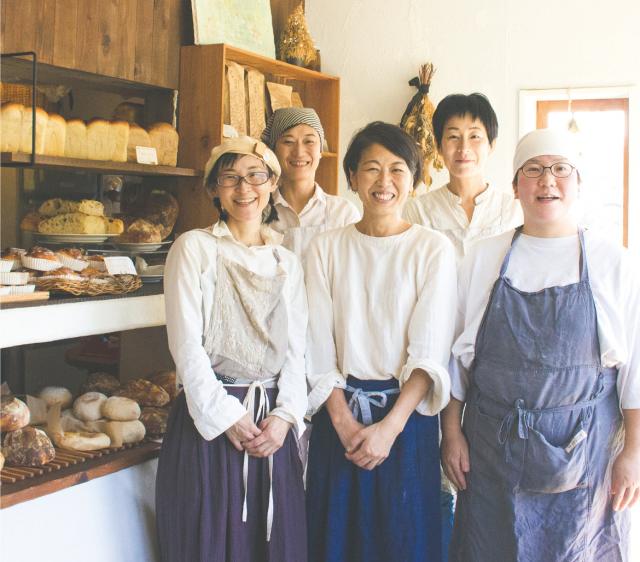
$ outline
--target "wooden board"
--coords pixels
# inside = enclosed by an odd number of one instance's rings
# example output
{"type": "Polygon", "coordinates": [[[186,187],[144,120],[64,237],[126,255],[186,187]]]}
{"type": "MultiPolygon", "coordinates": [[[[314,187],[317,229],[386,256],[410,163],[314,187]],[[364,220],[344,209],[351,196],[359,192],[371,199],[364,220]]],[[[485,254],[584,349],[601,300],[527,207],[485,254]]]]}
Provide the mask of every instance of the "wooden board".
{"type": "Polygon", "coordinates": [[[0,295],[0,304],[7,303],[25,302],[34,301],[45,300],[49,299],[50,293],[47,291],[34,291],[34,292],[25,294],[5,295],[0,295]]]}

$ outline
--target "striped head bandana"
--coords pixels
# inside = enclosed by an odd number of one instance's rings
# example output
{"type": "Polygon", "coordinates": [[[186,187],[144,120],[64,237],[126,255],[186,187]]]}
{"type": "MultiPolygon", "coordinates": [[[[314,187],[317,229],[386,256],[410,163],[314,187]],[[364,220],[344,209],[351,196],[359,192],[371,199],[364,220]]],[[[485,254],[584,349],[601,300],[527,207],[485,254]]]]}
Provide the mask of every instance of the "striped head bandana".
{"type": "Polygon", "coordinates": [[[289,129],[301,124],[305,124],[311,127],[318,133],[322,148],[324,145],[324,131],[318,115],[313,108],[302,108],[292,107],[278,109],[271,115],[261,136],[261,140],[273,150],[278,139],[289,129]]]}

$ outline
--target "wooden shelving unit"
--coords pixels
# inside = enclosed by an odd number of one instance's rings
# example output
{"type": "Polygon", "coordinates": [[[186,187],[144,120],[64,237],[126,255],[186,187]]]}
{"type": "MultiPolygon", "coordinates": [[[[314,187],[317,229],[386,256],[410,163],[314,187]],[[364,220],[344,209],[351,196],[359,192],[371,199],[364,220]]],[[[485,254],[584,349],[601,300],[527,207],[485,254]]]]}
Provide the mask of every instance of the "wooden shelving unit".
{"type": "MultiPolygon", "coordinates": [[[[196,169],[203,169],[212,148],[221,142],[224,122],[225,66],[227,62],[235,62],[247,68],[253,68],[265,75],[265,80],[291,85],[300,95],[305,106],[315,108],[322,122],[329,150],[324,152],[316,177],[318,182],[328,193],[338,194],[338,175],[340,82],[339,78],[272,59],[223,44],[212,45],[182,47],[181,52],[179,122],[180,130],[189,133],[182,135],[179,151],[178,162],[180,166],[196,169]]],[[[177,230],[183,231],[188,228],[201,227],[211,224],[214,216],[213,207],[200,182],[192,179],[180,179],[181,187],[177,194],[182,209],[177,230]]]]}
{"type": "MultiPolygon", "coordinates": [[[[202,170],[169,166],[149,165],[127,162],[120,162],[89,160],[41,155],[35,155],[34,168],[76,171],[89,171],[106,174],[112,174],[146,176],[191,177],[202,177],[202,170]]],[[[12,153],[2,152],[0,161],[3,166],[26,166],[31,165],[31,155],[24,153],[12,153]]]]}

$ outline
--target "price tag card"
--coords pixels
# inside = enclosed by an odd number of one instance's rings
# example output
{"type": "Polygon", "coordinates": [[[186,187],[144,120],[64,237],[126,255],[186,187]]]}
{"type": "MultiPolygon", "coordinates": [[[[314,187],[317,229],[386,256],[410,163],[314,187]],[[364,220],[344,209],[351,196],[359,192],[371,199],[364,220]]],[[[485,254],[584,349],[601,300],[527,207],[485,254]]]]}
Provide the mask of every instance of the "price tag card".
{"type": "Polygon", "coordinates": [[[113,275],[125,274],[138,275],[132,260],[128,257],[124,256],[117,256],[115,257],[105,257],[104,261],[108,274],[113,275]]]}
{"type": "Polygon", "coordinates": [[[138,163],[143,164],[157,165],[158,163],[157,155],[155,147],[136,146],[136,158],[138,163]]]}

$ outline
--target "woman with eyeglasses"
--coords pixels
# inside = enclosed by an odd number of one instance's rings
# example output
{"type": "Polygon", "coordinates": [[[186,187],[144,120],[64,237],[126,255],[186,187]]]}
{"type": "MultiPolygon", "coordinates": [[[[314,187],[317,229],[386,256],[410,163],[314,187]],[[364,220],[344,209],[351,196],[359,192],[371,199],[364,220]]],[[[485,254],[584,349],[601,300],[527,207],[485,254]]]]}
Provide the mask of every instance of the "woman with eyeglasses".
{"type": "Polygon", "coordinates": [[[443,415],[442,461],[447,474],[459,489],[450,561],[520,560],[545,562],[565,560],[609,562],[628,560],[628,508],[637,503],[640,492],[640,285],[638,268],[626,250],[579,226],[574,210],[580,187],[579,160],[574,138],[567,132],[544,129],[531,132],[521,139],[515,151],[513,188],[525,214],[523,227],[479,243],[463,261],[459,271],[459,318],[457,336],[452,352],[452,400],[443,415]]]}
{"type": "Polygon", "coordinates": [[[165,295],[168,341],[182,388],[171,413],[160,456],[156,485],[157,532],[163,562],[305,562],[307,553],[303,479],[295,436],[304,429],[303,417],[307,408],[304,356],[307,310],[302,268],[295,255],[280,245],[282,236],[268,227],[277,216],[271,198],[281,171],[276,156],[263,142],[247,137],[228,139],[213,150],[205,168],[205,185],[219,213],[219,220],[211,227],[190,231],[177,238],[169,253],[165,270],[165,295]]]}
{"type": "Polygon", "coordinates": [[[307,473],[307,508],[310,561],[322,562],[441,562],[440,471],[437,415],[450,398],[447,367],[454,327],[456,265],[453,247],[442,234],[402,220],[403,205],[421,178],[421,160],[414,140],[397,126],[374,121],[355,134],[344,157],[344,169],[350,188],[357,193],[363,205],[364,215],[358,223],[318,235],[309,246],[305,269],[310,314],[307,359],[310,409],[314,412],[307,473]]]}

